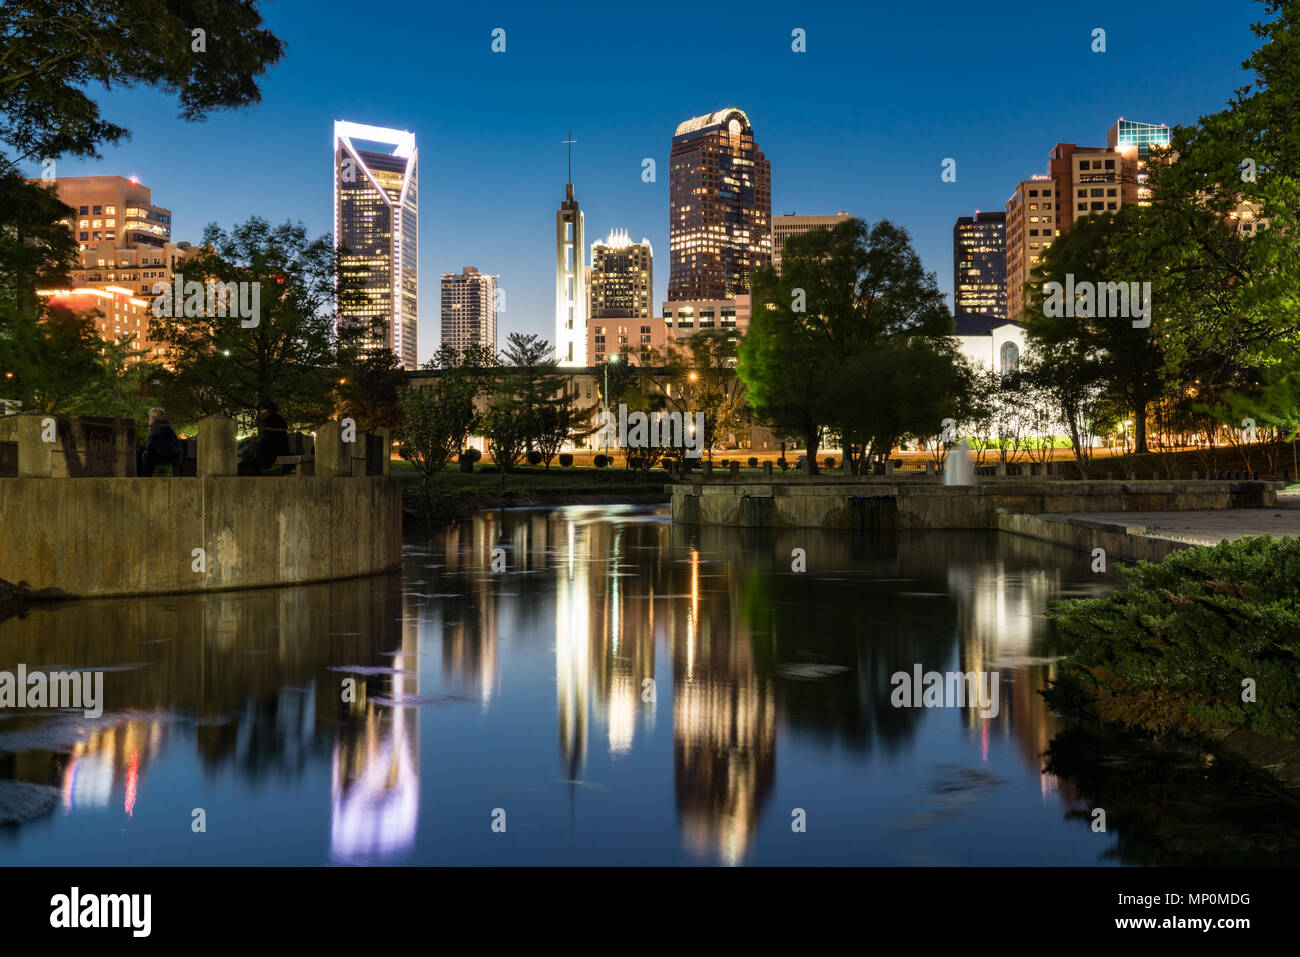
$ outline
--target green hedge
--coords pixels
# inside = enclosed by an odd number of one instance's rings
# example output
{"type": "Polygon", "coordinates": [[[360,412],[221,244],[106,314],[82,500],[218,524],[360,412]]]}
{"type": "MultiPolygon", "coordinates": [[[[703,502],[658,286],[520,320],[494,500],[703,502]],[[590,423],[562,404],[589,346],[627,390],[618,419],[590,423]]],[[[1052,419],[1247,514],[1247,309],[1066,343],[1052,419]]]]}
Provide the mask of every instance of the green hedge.
{"type": "Polygon", "coordinates": [[[1073,649],[1057,678],[1043,694],[1054,708],[1160,734],[1175,731],[1191,734],[1243,728],[1265,735],[1294,738],[1300,727],[1300,539],[1261,536],[1176,552],[1159,564],[1144,563],[1123,570],[1127,587],[1102,599],[1061,601],[1050,614],[1073,649]],[[1243,679],[1255,680],[1255,702],[1243,702],[1243,679]]]}

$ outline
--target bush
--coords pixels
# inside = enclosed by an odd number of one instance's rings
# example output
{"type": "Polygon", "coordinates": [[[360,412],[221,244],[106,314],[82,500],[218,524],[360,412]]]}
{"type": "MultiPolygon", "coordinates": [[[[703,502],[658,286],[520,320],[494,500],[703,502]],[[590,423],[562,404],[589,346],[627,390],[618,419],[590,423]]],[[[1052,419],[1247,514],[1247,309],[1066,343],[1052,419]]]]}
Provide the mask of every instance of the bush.
{"type": "Polygon", "coordinates": [[[748,466],[751,468],[757,468],[759,464],[758,457],[750,457],[748,460],[748,466]]]}
{"type": "Polygon", "coordinates": [[[542,454],[538,451],[534,450],[527,453],[526,460],[529,465],[534,466],[541,464],[543,460],[542,454]]]}
{"type": "Polygon", "coordinates": [[[780,456],[777,460],[778,467],[783,471],[787,470],[789,467],[789,463],[786,458],[780,456]]]}
{"type": "Polygon", "coordinates": [[[722,459],[720,463],[720,467],[727,470],[730,466],[730,459],[722,459]]]}
{"type": "Polygon", "coordinates": [[[1055,709],[1160,734],[1175,731],[1193,734],[1243,728],[1265,735],[1291,738],[1300,732],[1300,680],[1295,666],[1300,650],[1300,538],[1261,536],[1176,552],[1158,564],[1146,562],[1122,570],[1127,587],[1102,599],[1060,601],[1049,613],[1073,648],[1059,676],[1043,694],[1055,709]],[[1244,678],[1255,680],[1256,701],[1242,703],[1244,678]]]}
{"type": "Polygon", "coordinates": [[[559,453],[559,465],[562,467],[571,467],[573,463],[573,455],[570,453],[559,453]]]}
{"type": "Polygon", "coordinates": [[[464,461],[475,462],[479,461],[483,455],[477,448],[469,448],[464,450],[460,454],[460,459],[464,461]]]}
{"type": "Polygon", "coordinates": [[[478,470],[480,474],[498,474],[500,470],[499,466],[495,465],[487,465],[478,470]]]}
{"type": "Polygon", "coordinates": [[[597,453],[593,459],[593,465],[597,468],[605,468],[609,463],[609,459],[603,454],[597,453]]]}
{"type": "Polygon", "coordinates": [[[824,461],[825,468],[830,469],[834,469],[836,465],[836,460],[832,457],[827,457],[824,461]]]}
{"type": "Polygon", "coordinates": [[[662,458],[660,464],[666,471],[671,472],[673,467],[673,460],[666,457],[662,458]]]}

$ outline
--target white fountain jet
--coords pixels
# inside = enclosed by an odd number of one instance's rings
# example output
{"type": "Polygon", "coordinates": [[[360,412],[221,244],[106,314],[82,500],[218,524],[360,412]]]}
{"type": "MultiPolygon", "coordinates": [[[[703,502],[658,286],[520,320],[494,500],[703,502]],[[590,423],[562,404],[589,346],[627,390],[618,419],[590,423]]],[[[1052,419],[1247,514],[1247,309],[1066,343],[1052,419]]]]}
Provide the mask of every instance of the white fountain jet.
{"type": "Polygon", "coordinates": [[[944,471],[944,485],[974,485],[974,470],[969,443],[966,439],[962,439],[949,453],[946,459],[944,471]]]}

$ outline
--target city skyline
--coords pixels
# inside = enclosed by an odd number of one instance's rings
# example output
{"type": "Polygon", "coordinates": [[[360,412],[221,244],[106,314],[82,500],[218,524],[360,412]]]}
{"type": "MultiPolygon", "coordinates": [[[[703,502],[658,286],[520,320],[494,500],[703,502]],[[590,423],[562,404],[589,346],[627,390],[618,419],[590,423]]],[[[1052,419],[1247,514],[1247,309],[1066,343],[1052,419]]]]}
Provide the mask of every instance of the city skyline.
{"type": "MultiPolygon", "coordinates": [[[[852,10],[793,14],[760,4],[739,27],[736,39],[783,66],[778,74],[734,78],[722,63],[705,63],[689,77],[662,75],[631,105],[612,89],[560,114],[538,107],[548,94],[525,83],[562,30],[527,10],[501,13],[508,50],[491,53],[491,23],[455,13],[432,34],[426,13],[415,14],[409,44],[437,35],[446,48],[445,62],[417,61],[453,98],[476,89],[482,110],[446,110],[402,90],[402,82],[324,82],[344,45],[355,54],[355,77],[369,64],[401,59],[372,49],[370,25],[340,38],[303,26],[303,4],[287,0],[268,9],[268,24],[290,39],[290,55],[268,76],[260,106],[188,125],[163,110],[160,93],[118,90],[104,97],[106,116],[132,129],[133,138],[94,161],[59,159],[58,176],[134,175],[174,210],[173,236],[196,242],[209,221],[227,228],[256,214],[272,222],[301,221],[314,235],[333,231],[329,187],[318,174],[324,128],[339,116],[409,131],[425,145],[426,239],[420,250],[420,272],[435,276],[471,261],[499,276],[510,306],[500,317],[500,331],[554,335],[553,223],[556,187],[566,170],[565,138],[574,131],[573,181],[593,237],[621,227],[667,250],[668,143],[681,119],[736,105],[750,117],[772,167],[772,216],[853,211],[872,223],[888,217],[909,230],[926,267],[952,297],[951,232],[955,216],[1000,208],[1017,183],[1044,169],[1047,152],[1056,141],[1101,146],[1098,135],[1123,115],[1175,126],[1220,108],[1252,45],[1253,2],[1229,3],[1198,25],[1160,20],[1173,3],[1136,10],[1092,10],[1086,23],[1062,12],[1045,13],[1048,22],[1079,34],[1073,47],[1060,40],[1060,70],[1033,90],[1002,91],[996,68],[986,72],[986,108],[974,114],[945,102],[940,93],[956,82],[970,82],[969,67],[943,66],[943,58],[976,43],[1014,45],[1025,30],[1014,9],[961,18],[963,29],[928,43],[920,21],[905,11],[852,10]],[[836,86],[859,57],[848,55],[871,35],[886,36],[867,76],[836,86]],[[1109,18],[1109,51],[1096,55],[1088,49],[1091,29],[1109,18]],[[1158,77],[1132,82],[1153,55],[1166,65],[1158,77]],[[808,53],[791,52],[790,31],[806,29],[808,53]],[[957,182],[940,181],[941,161],[957,159],[957,182]],[[654,181],[646,182],[646,159],[654,161],[654,181]],[[489,119],[509,105],[511,120],[489,119]],[[1065,97],[1069,109],[1044,107],[1065,97]],[[925,71],[915,65],[924,50],[925,71]]],[[[431,356],[440,341],[438,285],[426,282],[420,294],[419,362],[431,356]]],[[[667,25],[652,24],[636,38],[645,48],[688,56],[702,41],[676,39],[667,25]]],[[[654,303],[667,299],[667,268],[655,275],[654,303]]],[[[602,53],[633,41],[601,35],[602,53]]]]}

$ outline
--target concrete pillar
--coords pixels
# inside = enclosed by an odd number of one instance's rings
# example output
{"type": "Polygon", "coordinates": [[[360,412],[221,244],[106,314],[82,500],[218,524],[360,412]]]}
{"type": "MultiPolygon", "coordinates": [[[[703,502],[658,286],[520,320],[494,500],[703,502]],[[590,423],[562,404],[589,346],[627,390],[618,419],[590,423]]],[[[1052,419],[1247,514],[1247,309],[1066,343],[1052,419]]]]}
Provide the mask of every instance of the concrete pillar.
{"type": "Polygon", "coordinates": [[[209,476],[237,476],[236,424],[233,419],[225,416],[213,415],[201,419],[198,424],[198,449],[196,473],[198,477],[209,476]]]}
{"type": "Polygon", "coordinates": [[[323,424],[316,429],[315,454],[315,475],[319,477],[338,477],[351,475],[351,469],[349,445],[342,441],[342,425],[332,420],[323,424]]]}
{"type": "Polygon", "coordinates": [[[736,459],[729,462],[729,474],[731,479],[738,479],[740,471],[740,463],[736,459]]]}
{"type": "Polygon", "coordinates": [[[368,433],[364,431],[356,431],[354,435],[354,442],[344,442],[345,452],[349,460],[349,469],[347,473],[355,477],[364,477],[366,473],[367,459],[368,433]]]}
{"type": "Polygon", "coordinates": [[[936,463],[932,460],[926,462],[926,468],[925,473],[927,477],[935,477],[936,473],[936,463]]]}
{"type": "Polygon", "coordinates": [[[1197,481],[1199,477],[1199,472],[1194,469],[1191,473],[1191,481],[1197,481]]]}
{"type": "Polygon", "coordinates": [[[765,480],[771,480],[773,475],[773,467],[771,461],[765,461],[762,465],[763,476],[765,480]]]}
{"type": "Polygon", "coordinates": [[[803,461],[800,471],[804,476],[812,476],[813,458],[809,455],[805,455],[803,461]]]}
{"type": "Polygon", "coordinates": [[[891,459],[886,459],[885,464],[885,477],[893,477],[895,473],[895,462],[891,459]]]}
{"type": "Polygon", "coordinates": [[[392,441],[391,432],[388,428],[380,426],[371,431],[380,439],[381,447],[381,474],[388,477],[391,473],[392,441]]]}
{"type": "Polygon", "coordinates": [[[701,467],[702,477],[707,479],[712,476],[713,467],[711,462],[707,461],[702,461],[701,467]]]}
{"type": "Polygon", "coordinates": [[[1005,460],[999,459],[996,464],[995,475],[1000,478],[1006,478],[1008,473],[1007,470],[1007,464],[1005,460]]]}
{"type": "Polygon", "coordinates": [[[52,470],[52,454],[55,442],[45,440],[49,438],[57,438],[57,421],[51,416],[36,414],[22,414],[17,417],[18,463],[18,478],[50,478],[52,470]]]}

